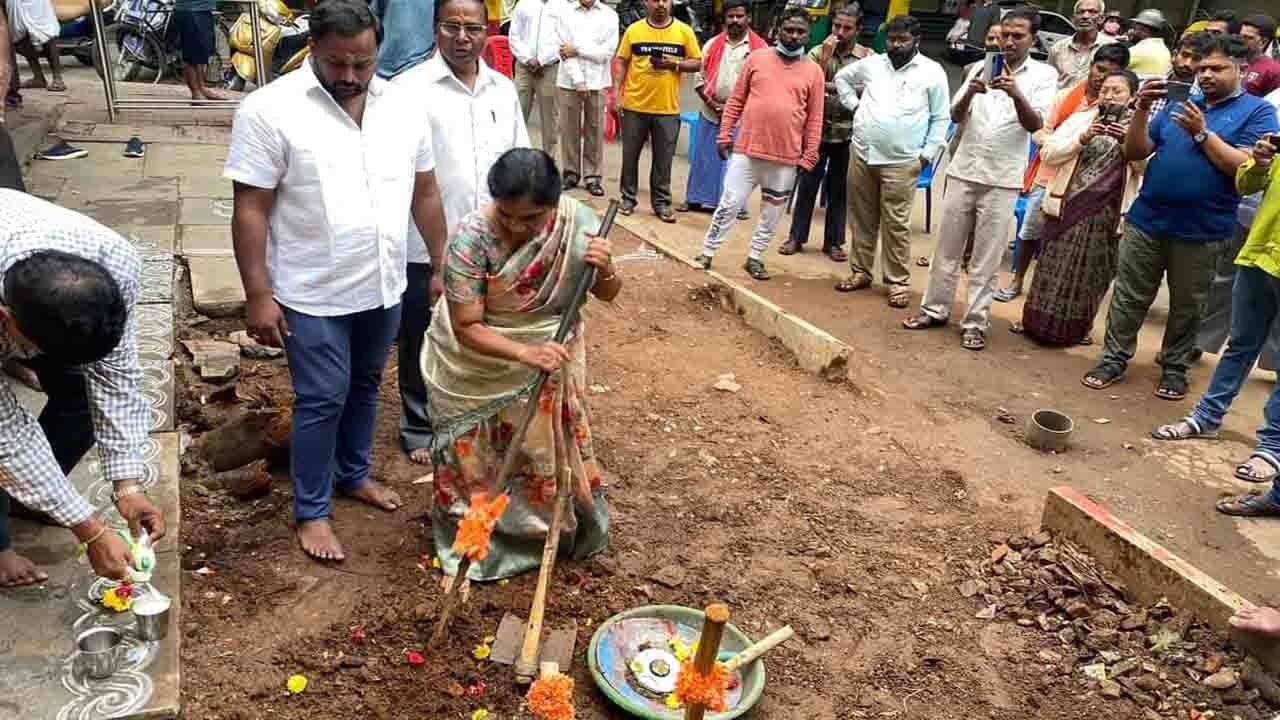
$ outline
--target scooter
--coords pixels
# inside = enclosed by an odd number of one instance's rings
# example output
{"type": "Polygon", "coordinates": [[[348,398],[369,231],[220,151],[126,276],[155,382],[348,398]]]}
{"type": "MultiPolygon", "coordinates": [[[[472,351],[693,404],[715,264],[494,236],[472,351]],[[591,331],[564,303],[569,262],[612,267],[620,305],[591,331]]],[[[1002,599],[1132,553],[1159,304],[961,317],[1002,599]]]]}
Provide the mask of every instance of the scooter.
{"type": "MultiPolygon", "coordinates": [[[[260,37],[264,61],[270,69],[270,79],[299,68],[311,52],[308,46],[309,32],[308,15],[296,13],[281,0],[259,0],[260,37]]],[[[229,39],[232,55],[224,77],[227,89],[242,92],[248,82],[259,83],[253,45],[253,36],[249,12],[241,14],[230,30],[229,39]]]]}
{"type": "MultiPolygon", "coordinates": [[[[93,23],[88,0],[55,3],[55,12],[60,22],[60,32],[58,38],[53,41],[60,55],[72,55],[83,64],[87,66],[94,66],[95,41],[93,23]]],[[[111,0],[101,8],[107,34],[113,34],[112,28],[115,24],[115,0],[111,0]]]]}

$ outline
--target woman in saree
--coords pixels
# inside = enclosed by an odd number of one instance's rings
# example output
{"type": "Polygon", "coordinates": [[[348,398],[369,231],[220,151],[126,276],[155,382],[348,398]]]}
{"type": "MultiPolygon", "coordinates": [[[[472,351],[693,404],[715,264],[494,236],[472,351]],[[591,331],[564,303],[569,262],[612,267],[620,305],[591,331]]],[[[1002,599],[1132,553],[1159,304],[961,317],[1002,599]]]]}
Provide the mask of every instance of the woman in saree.
{"type": "Polygon", "coordinates": [[[1122,216],[1137,194],[1145,161],[1127,162],[1124,157],[1124,136],[1132,110],[1128,104],[1137,88],[1137,77],[1125,69],[1109,73],[1103,80],[1097,108],[1076,113],[1065,120],[1041,147],[1042,162],[1061,167],[1044,196],[1043,208],[1046,216],[1038,265],[1023,310],[1020,330],[1038,342],[1053,345],[1071,345],[1087,343],[1098,309],[1116,273],[1122,216]],[[1099,117],[1105,108],[1112,114],[1099,117]]]}
{"type": "Polygon", "coordinates": [[[470,564],[469,580],[495,580],[539,567],[557,492],[557,480],[568,483],[572,509],[562,519],[560,552],[580,560],[604,549],[607,539],[608,513],[600,469],[594,451],[585,394],[585,325],[580,318],[563,345],[552,341],[580,278],[593,266],[598,272],[590,294],[607,302],[616,297],[623,285],[612,264],[610,241],[593,236],[600,224],[596,214],[587,206],[561,193],[560,174],[551,157],[541,150],[518,148],[501,155],[486,177],[492,202],[464,218],[448,240],[443,269],[444,293],[437,302],[422,354],[422,373],[428,386],[433,424],[434,501],[431,515],[436,551],[449,586],[463,556],[452,550],[459,523],[474,493],[498,496],[497,476],[517,425],[531,401],[540,404],[516,460],[509,505],[494,528],[487,557],[470,564]],[[540,371],[552,372],[539,398],[529,398],[540,371]]]}

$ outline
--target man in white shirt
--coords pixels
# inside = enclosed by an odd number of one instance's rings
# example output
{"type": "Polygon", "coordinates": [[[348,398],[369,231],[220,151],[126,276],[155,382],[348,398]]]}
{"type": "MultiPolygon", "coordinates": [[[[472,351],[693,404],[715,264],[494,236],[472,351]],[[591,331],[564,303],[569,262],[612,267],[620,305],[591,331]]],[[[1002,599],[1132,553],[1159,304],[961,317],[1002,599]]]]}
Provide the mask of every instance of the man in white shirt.
{"type": "MultiPolygon", "coordinates": [[[[435,39],[436,53],[422,64],[397,77],[392,85],[410,94],[426,110],[432,149],[447,227],[451,232],[465,215],[489,201],[486,179],[493,162],[509,149],[530,145],[514,84],[480,60],[486,36],[486,7],[483,0],[447,0],[436,9],[440,12],[435,39]]],[[[431,300],[428,291],[433,266],[425,243],[412,216],[408,224],[408,286],[403,296],[398,344],[398,381],[402,405],[399,434],[402,448],[416,464],[430,464],[433,435],[426,388],[421,373],[420,357],[424,335],[431,321],[431,300]]]]}
{"type": "Polygon", "coordinates": [[[836,291],[849,292],[871,287],[877,239],[882,236],[882,273],[890,307],[903,308],[910,303],[910,220],[919,172],[943,149],[949,117],[947,76],[939,64],[919,53],[920,23],[909,15],[891,19],[886,30],[887,53],[866,58],[845,68],[834,78],[841,103],[854,112],[847,197],[852,198],[850,220],[853,235],[850,276],[835,286],[836,291]]]}
{"type": "Polygon", "coordinates": [[[519,0],[512,15],[508,37],[512,53],[515,59],[514,78],[525,122],[529,119],[535,94],[538,101],[542,149],[555,159],[559,138],[558,101],[556,85],[560,55],[559,23],[557,17],[566,7],[568,0],[519,0]]]}
{"type": "MultiPolygon", "coordinates": [[[[285,347],[294,389],[290,470],[299,543],[308,555],[322,561],[342,561],[346,556],[329,522],[332,489],[390,512],[401,505],[396,493],[370,478],[370,457],[378,391],[385,361],[399,325],[401,296],[406,288],[406,217],[411,214],[434,260],[442,255],[446,233],[425,112],[414,96],[375,76],[377,54],[376,21],[364,0],[321,0],[310,17],[312,55],[308,64],[246,97],[236,114],[224,176],[234,182],[233,242],[247,301],[247,326],[260,343],[285,347]]],[[[438,295],[443,284],[433,276],[432,293],[438,295]]]]}
{"type": "Polygon", "coordinates": [[[1020,7],[1005,15],[1002,24],[1005,70],[989,82],[979,73],[958,93],[951,109],[952,120],[965,128],[948,169],[949,186],[944,203],[941,230],[931,264],[930,277],[919,315],[904,321],[904,327],[915,330],[947,325],[951,311],[966,245],[972,234],[973,248],[968,268],[966,310],[963,321],[963,347],[972,350],[984,350],[990,326],[990,308],[997,283],[997,272],[1015,221],[1013,213],[1027,167],[1031,135],[1042,127],[1058,88],[1055,69],[1028,56],[1041,20],[1037,9],[1020,7]]]}
{"type": "Polygon", "coordinates": [[[557,80],[560,95],[563,151],[562,173],[564,190],[576,188],[580,180],[591,195],[599,197],[605,194],[602,184],[601,169],[604,138],[604,108],[607,91],[612,85],[610,62],[619,43],[618,16],[614,10],[599,0],[577,0],[559,11],[560,64],[557,80]]]}

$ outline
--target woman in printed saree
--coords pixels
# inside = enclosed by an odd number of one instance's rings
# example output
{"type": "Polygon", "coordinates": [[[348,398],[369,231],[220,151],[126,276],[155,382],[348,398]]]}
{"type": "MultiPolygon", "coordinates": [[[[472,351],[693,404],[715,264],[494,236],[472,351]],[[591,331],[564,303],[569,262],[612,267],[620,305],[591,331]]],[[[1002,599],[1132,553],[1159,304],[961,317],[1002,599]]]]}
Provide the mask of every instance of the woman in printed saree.
{"type": "Polygon", "coordinates": [[[1136,77],[1124,70],[1110,72],[1103,81],[1097,109],[1077,112],[1065,120],[1040,149],[1042,162],[1061,166],[1042,202],[1046,218],[1039,261],[1023,311],[1021,330],[1036,341],[1052,345],[1073,345],[1088,341],[1098,309],[1116,273],[1121,219],[1137,192],[1145,162],[1126,163],[1123,148],[1125,132],[1132,110],[1128,105],[1137,85],[1136,77]],[[1103,108],[1111,113],[1100,118],[1103,108]]]}
{"type": "Polygon", "coordinates": [[[518,421],[525,415],[528,401],[540,403],[514,467],[510,502],[493,531],[488,556],[471,564],[468,579],[495,580],[539,567],[559,480],[568,483],[572,510],[562,520],[560,552],[580,560],[604,549],[607,541],[608,512],[601,472],[594,450],[585,393],[585,325],[580,318],[563,345],[552,340],[580,277],[593,265],[598,275],[590,294],[607,302],[616,297],[623,285],[612,264],[609,240],[592,236],[601,222],[589,207],[562,193],[560,174],[551,157],[540,150],[517,148],[504,153],[491,168],[487,180],[492,202],[465,217],[450,237],[444,264],[445,293],[437,302],[422,355],[422,374],[428,385],[434,434],[434,501],[431,514],[436,551],[450,585],[462,556],[452,549],[459,523],[475,493],[496,497],[498,472],[518,421]],[[529,397],[540,370],[552,373],[538,399],[529,397]]]}

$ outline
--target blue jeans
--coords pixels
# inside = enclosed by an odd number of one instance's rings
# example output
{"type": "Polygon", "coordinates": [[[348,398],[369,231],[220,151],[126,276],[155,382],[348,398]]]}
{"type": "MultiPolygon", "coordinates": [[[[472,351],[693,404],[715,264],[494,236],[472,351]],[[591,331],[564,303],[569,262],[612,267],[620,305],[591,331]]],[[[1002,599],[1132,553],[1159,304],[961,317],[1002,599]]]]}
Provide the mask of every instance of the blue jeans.
{"type": "Polygon", "coordinates": [[[368,480],[378,392],[390,347],[399,327],[401,305],[380,308],[342,316],[316,317],[283,307],[290,334],[284,342],[295,396],[292,420],[290,470],[294,493],[295,520],[299,523],[328,517],[331,513],[331,495],[334,484],[345,495],[360,489],[368,480]]]}
{"type": "MultiPolygon", "coordinates": [[[[1280,279],[1254,267],[1238,267],[1232,293],[1231,328],[1228,344],[1213,374],[1209,385],[1189,418],[1207,432],[1220,428],[1231,405],[1251,371],[1268,338],[1272,324],[1280,310],[1280,279]]],[[[1256,455],[1266,457],[1273,461],[1280,461],[1280,384],[1276,385],[1264,408],[1264,425],[1257,433],[1256,455]]],[[[1271,499],[1280,503],[1280,485],[1273,485],[1271,499]]]]}

